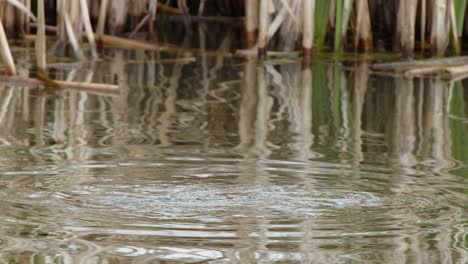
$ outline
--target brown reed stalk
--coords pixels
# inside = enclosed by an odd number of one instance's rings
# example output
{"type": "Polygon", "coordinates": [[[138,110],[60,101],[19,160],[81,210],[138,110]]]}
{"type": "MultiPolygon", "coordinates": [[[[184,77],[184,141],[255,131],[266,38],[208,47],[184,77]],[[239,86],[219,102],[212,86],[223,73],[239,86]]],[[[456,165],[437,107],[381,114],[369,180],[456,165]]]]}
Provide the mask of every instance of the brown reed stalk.
{"type": "Polygon", "coordinates": [[[259,21],[258,17],[259,13],[258,6],[259,8],[259,2],[256,0],[246,0],[245,5],[246,23],[245,21],[246,34],[246,38],[247,46],[250,47],[254,46],[256,41],[257,41],[258,27],[259,21]]]}
{"type": "Polygon", "coordinates": [[[259,15],[259,29],[258,50],[258,56],[262,58],[266,56],[268,40],[267,35],[269,23],[269,6],[270,0],[260,0],[259,15]]]}
{"type": "Polygon", "coordinates": [[[44,0],[38,0],[37,5],[37,12],[38,16],[36,38],[35,42],[36,62],[36,67],[41,71],[45,71],[47,66],[46,63],[46,42],[45,21],[45,17],[44,0]]]}
{"type": "Polygon", "coordinates": [[[108,6],[108,0],[101,0],[101,5],[100,5],[98,22],[96,30],[96,32],[98,43],[104,34],[105,25],[107,12],[108,6]]]}
{"type": "Polygon", "coordinates": [[[438,55],[442,55],[446,49],[448,45],[448,40],[449,19],[447,19],[447,0],[434,0],[429,2],[430,3],[431,15],[430,44],[432,52],[438,55]]]}
{"type": "Polygon", "coordinates": [[[455,8],[454,1],[452,0],[448,0],[448,4],[449,12],[452,36],[452,42],[454,50],[456,54],[460,54],[461,53],[459,41],[458,37],[458,33],[456,21],[455,12],[455,8]]]}
{"type": "Polygon", "coordinates": [[[303,50],[304,56],[310,56],[313,48],[314,32],[315,7],[315,0],[303,0],[303,7],[302,5],[303,11],[303,42],[302,40],[303,50]]]}
{"type": "Polygon", "coordinates": [[[128,1],[126,0],[113,0],[109,3],[108,22],[109,30],[112,35],[117,35],[122,34],[127,21],[128,1]]]}
{"type": "Polygon", "coordinates": [[[417,1],[400,1],[399,3],[397,17],[397,28],[396,41],[397,49],[402,50],[405,57],[411,57],[414,49],[415,26],[416,18],[417,1]]]}
{"type": "Polygon", "coordinates": [[[356,31],[354,41],[354,46],[356,50],[361,49],[365,51],[368,51],[372,49],[372,34],[370,17],[369,8],[367,0],[356,0],[356,10],[357,14],[356,15],[357,19],[356,22],[356,31]]]}
{"type": "MultiPolygon", "coordinates": [[[[77,35],[74,30],[73,27],[72,23],[67,13],[64,14],[65,27],[68,39],[73,50],[75,56],[79,59],[84,59],[84,55],[82,53],[78,39],[77,35]]],[[[80,36],[83,34],[79,34],[80,36]]]]}
{"type": "Polygon", "coordinates": [[[94,34],[91,23],[88,10],[87,0],[80,0],[81,17],[84,26],[87,39],[91,49],[91,53],[93,58],[97,58],[98,57],[94,34]]]}
{"type": "Polygon", "coordinates": [[[149,15],[150,13],[149,22],[149,39],[151,39],[153,38],[155,33],[154,26],[156,18],[157,12],[157,0],[150,0],[149,7],[149,15]]]}
{"type": "Polygon", "coordinates": [[[421,5],[420,10],[421,10],[420,17],[420,47],[421,51],[424,51],[425,47],[426,35],[426,20],[427,22],[426,13],[426,9],[427,5],[426,1],[428,0],[420,0],[421,5]]]}
{"type": "Polygon", "coordinates": [[[4,29],[2,21],[0,19],[0,54],[4,63],[6,64],[8,74],[12,75],[16,75],[16,69],[12,54],[11,53],[7,38],[4,29]]]}

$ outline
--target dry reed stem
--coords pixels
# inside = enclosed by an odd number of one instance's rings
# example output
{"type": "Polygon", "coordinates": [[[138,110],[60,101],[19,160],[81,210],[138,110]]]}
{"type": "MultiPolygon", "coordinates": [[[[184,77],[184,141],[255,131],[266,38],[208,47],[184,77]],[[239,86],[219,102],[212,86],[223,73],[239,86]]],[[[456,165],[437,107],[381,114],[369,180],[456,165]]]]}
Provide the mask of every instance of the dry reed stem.
{"type": "MultiPolygon", "coordinates": [[[[131,38],[134,37],[138,32],[151,18],[151,14],[148,13],[148,14],[144,16],[131,33],[128,35],[130,39],[131,38]]],[[[148,24],[151,25],[151,23],[148,24]]]]}
{"type": "MultiPolygon", "coordinates": [[[[77,82],[65,81],[53,80],[53,82],[63,88],[71,89],[75,90],[91,92],[93,91],[103,93],[119,93],[121,89],[118,85],[105,84],[101,83],[91,83],[77,82]]],[[[43,81],[38,79],[25,77],[16,76],[12,77],[8,76],[0,76],[0,82],[8,83],[17,86],[25,85],[29,86],[33,86],[46,85],[43,81]]]]}
{"type": "Polygon", "coordinates": [[[304,56],[310,56],[313,48],[314,32],[315,7],[315,0],[303,0],[303,7],[302,5],[303,11],[303,39],[302,43],[303,47],[303,52],[304,56]]]}
{"type": "Polygon", "coordinates": [[[426,9],[427,3],[426,5],[426,0],[420,0],[421,4],[420,11],[421,9],[420,18],[420,28],[421,26],[420,33],[420,47],[421,51],[424,51],[425,47],[426,33],[426,20],[427,22],[426,13],[426,9]]]}
{"type": "Polygon", "coordinates": [[[354,45],[356,50],[360,48],[365,51],[372,50],[372,34],[370,17],[369,8],[367,0],[356,0],[356,10],[357,14],[356,31],[354,41],[354,45]]]}
{"type": "Polygon", "coordinates": [[[410,0],[408,1],[400,1],[399,3],[397,17],[397,30],[396,39],[398,43],[396,43],[398,49],[402,49],[405,57],[411,57],[414,49],[414,45],[416,14],[417,4],[415,0],[410,0]]]}
{"type": "Polygon", "coordinates": [[[17,0],[6,0],[6,2],[7,2],[19,9],[20,11],[34,21],[36,21],[37,20],[33,13],[29,10],[31,9],[29,8],[22,3],[17,0]]]}
{"type": "Polygon", "coordinates": [[[385,63],[381,63],[372,65],[372,70],[393,71],[400,71],[424,67],[438,67],[457,66],[461,65],[468,64],[468,56],[460,56],[456,57],[437,58],[422,60],[405,61],[385,63]]]}
{"type": "Polygon", "coordinates": [[[259,9],[258,11],[259,2],[256,0],[246,0],[245,7],[245,14],[246,19],[245,23],[246,31],[246,37],[247,45],[249,48],[255,45],[256,39],[257,41],[258,26],[259,22],[258,19],[259,9]]]}
{"type": "Polygon", "coordinates": [[[346,40],[346,36],[348,28],[349,21],[351,14],[353,4],[353,0],[344,0],[343,11],[342,27],[341,34],[341,41],[340,43],[341,47],[339,48],[342,48],[344,44],[344,40],[346,40]]]}
{"type": "Polygon", "coordinates": [[[108,0],[102,0],[101,3],[99,13],[99,17],[96,32],[96,38],[97,38],[99,42],[101,37],[102,36],[104,35],[104,32],[106,17],[108,5],[108,0]]]}
{"type": "Polygon", "coordinates": [[[454,50],[456,54],[460,54],[461,50],[460,51],[460,46],[458,37],[458,33],[456,21],[455,12],[455,8],[453,0],[452,0],[450,5],[449,7],[451,26],[452,38],[452,42],[454,50]]]}
{"type": "Polygon", "coordinates": [[[468,65],[461,65],[459,66],[450,66],[448,67],[444,66],[432,67],[428,67],[412,69],[405,71],[404,76],[407,77],[412,77],[416,75],[438,74],[445,73],[449,75],[449,78],[453,79],[455,78],[466,77],[468,74],[468,65]]]}
{"type": "Polygon", "coordinates": [[[127,20],[128,4],[127,0],[112,0],[109,4],[109,11],[108,15],[109,17],[107,23],[111,34],[113,35],[117,35],[122,33],[123,29],[126,24],[127,20]]]}
{"type": "MultiPolygon", "coordinates": [[[[30,21],[26,16],[25,23],[25,31],[28,35],[31,32],[30,27],[30,21]]],[[[31,0],[26,0],[26,8],[29,10],[31,10],[31,0]]]]}
{"type": "Polygon", "coordinates": [[[10,49],[6,35],[4,29],[2,21],[0,19],[0,51],[3,62],[6,64],[7,68],[8,74],[12,75],[16,75],[16,69],[15,65],[10,49]]]}
{"type": "Polygon", "coordinates": [[[36,64],[37,68],[42,71],[45,71],[47,66],[46,63],[46,40],[45,23],[45,19],[44,0],[40,0],[37,2],[38,6],[38,11],[37,9],[38,16],[36,38],[35,42],[36,64]]]}
{"type": "Polygon", "coordinates": [[[73,50],[74,54],[78,59],[83,60],[84,58],[84,56],[81,50],[80,46],[78,42],[77,34],[75,34],[75,32],[73,28],[73,26],[68,16],[69,15],[65,13],[64,16],[65,26],[68,38],[73,50]]]}
{"type": "Polygon", "coordinates": [[[431,30],[430,43],[432,51],[438,55],[442,55],[442,54],[446,49],[448,45],[448,40],[447,36],[449,27],[449,20],[447,20],[447,14],[450,12],[447,12],[446,0],[433,0],[432,5],[431,30]]]}
{"type": "Polygon", "coordinates": [[[91,53],[93,58],[97,58],[98,57],[96,44],[95,41],[94,34],[91,23],[88,10],[87,0],[80,0],[81,16],[82,22],[83,22],[87,40],[89,44],[91,49],[91,53]]]}
{"type": "Polygon", "coordinates": [[[416,75],[422,75],[435,73],[440,71],[442,69],[439,67],[422,67],[424,68],[420,68],[410,69],[404,72],[404,76],[407,77],[412,77],[416,75]]]}
{"type": "Polygon", "coordinates": [[[268,42],[267,35],[269,23],[269,4],[270,0],[260,0],[259,15],[259,29],[258,50],[258,56],[262,58],[266,57],[267,50],[267,46],[268,42]]]}
{"type": "Polygon", "coordinates": [[[149,37],[152,39],[155,33],[154,24],[156,19],[157,9],[157,0],[150,0],[149,7],[150,20],[149,23],[149,37]]]}

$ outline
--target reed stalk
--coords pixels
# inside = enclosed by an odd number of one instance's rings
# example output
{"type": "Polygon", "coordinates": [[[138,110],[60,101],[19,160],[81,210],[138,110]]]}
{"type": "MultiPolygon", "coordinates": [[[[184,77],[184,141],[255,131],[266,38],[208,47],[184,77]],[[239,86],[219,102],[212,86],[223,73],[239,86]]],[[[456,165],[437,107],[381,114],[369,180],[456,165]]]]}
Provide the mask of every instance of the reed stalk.
{"type": "Polygon", "coordinates": [[[343,0],[336,0],[335,13],[335,30],[334,49],[335,51],[339,51],[342,45],[341,46],[342,26],[343,4],[343,0]]]}
{"type": "Polygon", "coordinates": [[[441,56],[446,49],[448,45],[449,41],[448,37],[449,25],[449,19],[447,19],[447,14],[450,12],[447,12],[447,0],[434,0],[431,2],[431,16],[430,43],[431,49],[434,53],[441,56]]]}
{"type": "Polygon", "coordinates": [[[246,38],[247,46],[250,47],[254,46],[257,39],[258,28],[259,20],[258,21],[259,9],[258,11],[259,2],[256,0],[246,0],[245,5],[245,11],[246,21],[245,25],[246,29],[246,38]]]}
{"type": "Polygon", "coordinates": [[[304,56],[310,56],[312,52],[313,47],[314,33],[315,8],[315,0],[303,0],[303,43],[302,41],[303,46],[303,50],[304,56]]]}
{"type": "Polygon", "coordinates": [[[26,77],[15,76],[13,77],[0,75],[0,83],[13,83],[18,86],[29,86],[50,85],[50,81],[54,83],[54,86],[59,89],[69,89],[81,91],[99,92],[102,94],[108,93],[113,94],[120,93],[122,87],[116,85],[100,83],[91,83],[77,82],[56,80],[52,80],[46,81],[39,79],[32,78],[26,77]]]}
{"type": "Polygon", "coordinates": [[[263,59],[266,55],[267,51],[267,46],[268,42],[267,35],[269,23],[269,4],[270,0],[260,0],[259,13],[259,29],[258,50],[258,56],[263,59]]]}
{"type": "Polygon", "coordinates": [[[35,43],[36,61],[36,65],[38,69],[39,70],[45,72],[47,67],[46,62],[46,42],[45,21],[45,17],[44,0],[38,0],[37,5],[37,12],[38,16],[36,38],[35,43]]]}
{"type": "Polygon", "coordinates": [[[335,1],[325,1],[315,0],[315,6],[314,37],[314,43],[316,47],[322,47],[326,38],[328,26],[333,27],[334,23],[330,23],[329,18],[334,19],[334,14],[330,15],[329,13],[332,8],[332,3],[335,1]]]}
{"type": "Polygon", "coordinates": [[[67,34],[70,44],[71,45],[75,56],[80,59],[84,59],[84,55],[82,53],[78,39],[77,34],[75,34],[75,32],[73,28],[72,21],[71,23],[69,16],[68,18],[68,14],[65,13],[64,16],[65,26],[67,34]]]}
{"type": "MultiPolygon", "coordinates": [[[[31,30],[30,25],[30,18],[29,20],[26,16],[25,21],[25,32],[26,34],[30,34],[31,30]]],[[[25,0],[26,4],[26,9],[31,10],[31,0],[25,0]]]]}
{"type": "Polygon", "coordinates": [[[397,29],[396,41],[397,49],[402,50],[405,57],[411,57],[414,49],[414,45],[416,14],[417,4],[416,0],[410,0],[408,1],[401,1],[399,2],[397,18],[397,29]]]}
{"type": "Polygon", "coordinates": [[[427,22],[426,13],[426,5],[427,7],[426,1],[428,0],[421,0],[420,15],[420,45],[421,51],[424,51],[425,47],[426,35],[426,20],[427,22]]]}
{"type": "Polygon", "coordinates": [[[82,21],[84,25],[86,36],[91,49],[91,53],[93,58],[97,58],[98,57],[94,34],[91,23],[88,10],[87,0],[80,0],[81,15],[82,21]]]}
{"type": "Polygon", "coordinates": [[[101,5],[100,5],[98,22],[96,32],[98,42],[100,42],[101,38],[104,34],[105,25],[107,12],[108,4],[108,0],[101,0],[101,5]]]}
{"type": "Polygon", "coordinates": [[[128,1],[126,0],[114,0],[110,1],[109,11],[108,15],[109,15],[108,23],[109,29],[112,35],[117,35],[122,34],[125,25],[127,21],[128,1]]]}
{"type": "Polygon", "coordinates": [[[354,41],[354,46],[356,50],[361,49],[364,51],[368,51],[372,49],[372,34],[370,16],[369,8],[367,0],[356,0],[356,13],[357,11],[356,18],[357,16],[356,25],[356,31],[354,41]]]}
{"type": "MultiPolygon", "coordinates": [[[[347,39],[346,38],[347,30],[348,28],[349,20],[351,16],[352,8],[353,4],[353,0],[344,0],[343,7],[343,16],[341,28],[341,40],[347,39]]],[[[343,41],[341,41],[341,46],[343,46],[343,41]]]]}
{"type": "Polygon", "coordinates": [[[461,50],[460,51],[460,46],[458,36],[457,24],[456,19],[455,7],[454,2],[453,0],[450,0],[447,2],[449,6],[448,6],[450,14],[451,29],[452,35],[452,42],[454,50],[456,54],[460,54],[461,50]]]}
{"type": "Polygon", "coordinates": [[[8,74],[12,75],[16,75],[16,69],[12,54],[11,53],[7,38],[4,29],[2,21],[0,19],[0,51],[3,62],[6,64],[8,74]]]}
{"type": "Polygon", "coordinates": [[[467,0],[454,0],[454,6],[456,18],[457,32],[457,36],[460,38],[462,36],[464,23],[467,5],[467,0]]]}
{"type": "Polygon", "coordinates": [[[152,39],[154,36],[155,32],[154,28],[154,24],[156,19],[157,11],[157,0],[150,0],[149,7],[149,15],[150,13],[149,22],[149,39],[152,39]]]}

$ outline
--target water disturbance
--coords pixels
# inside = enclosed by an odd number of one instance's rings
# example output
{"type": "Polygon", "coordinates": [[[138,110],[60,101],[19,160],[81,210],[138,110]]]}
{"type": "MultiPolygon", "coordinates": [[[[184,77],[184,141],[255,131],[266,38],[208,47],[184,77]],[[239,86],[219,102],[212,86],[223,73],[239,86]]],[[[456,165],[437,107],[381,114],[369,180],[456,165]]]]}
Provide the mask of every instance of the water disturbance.
{"type": "MultiPolygon", "coordinates": [[[[51,78],[60,80],[123,84],[129,87],[118,93],[105,94],[64,89],[50,93],[11,83],[0,84],[0,262],[9,263],[468,263],[467,207],[468,151],[468,81],[448,81],[441,76],[413,78],[374,75],[366,62],[334,63],[323,60],[314,61],[311,67],[303,67],[300,61],[292,60],[259,62],[214,56],[188,57],[184,54],[162,55],[156,52],[109,50],[95,63],[52,62],[51,78]]],[[[20,75],[28,76],[32,49],[18,47],[13,50],[20,75]]]]}

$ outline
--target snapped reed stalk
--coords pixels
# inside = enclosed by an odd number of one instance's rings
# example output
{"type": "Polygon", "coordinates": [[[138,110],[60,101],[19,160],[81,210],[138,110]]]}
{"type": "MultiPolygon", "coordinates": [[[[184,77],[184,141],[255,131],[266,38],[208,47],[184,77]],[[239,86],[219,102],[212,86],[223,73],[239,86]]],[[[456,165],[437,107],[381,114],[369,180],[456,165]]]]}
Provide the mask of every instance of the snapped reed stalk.
{"type": "Polygon", "coordinates": [[[269,4],[270,0],[260,0],[259,15],[259,29],[258,50],[258,56],[263,59],[266,55],[267,51],[267,46],[268,42],[267,35],[269,23],[269,4]]]}
{"type": "Polygon", "coordinates": [[[5,63],[7,68],[8,74],[12,75],[16,75],[16,69],[15,65],[10,49],[8,42],[3,25],[2,21],[0,19],[0,51],[3,62],[5,63]]]}
{"type": "Polygon", "coordinates": [[[96,92],[102,95],[106,95],[119,94],[123,88],[118,85],[116,85],[101,83],[93,83],[77,82],[56,80],[52,80],[46,81],[39,79],[17,76],[0,76],[0,83],[12,83],[16,86],[28,86],[51,85],[51,82],[54,89],[69,89],[88,92],[96,92]]]}
{"type": "Polygon", "coordinates": [[[303,43],[303,50],[304,56],[310,56],[312,52],[313,47],[314,33],[315,9],[315,0],[303,0],[303,40],[302,45],[303,43]]]}

